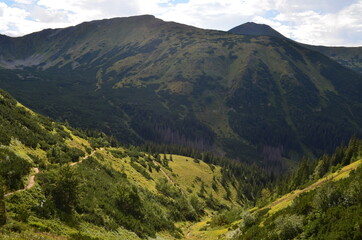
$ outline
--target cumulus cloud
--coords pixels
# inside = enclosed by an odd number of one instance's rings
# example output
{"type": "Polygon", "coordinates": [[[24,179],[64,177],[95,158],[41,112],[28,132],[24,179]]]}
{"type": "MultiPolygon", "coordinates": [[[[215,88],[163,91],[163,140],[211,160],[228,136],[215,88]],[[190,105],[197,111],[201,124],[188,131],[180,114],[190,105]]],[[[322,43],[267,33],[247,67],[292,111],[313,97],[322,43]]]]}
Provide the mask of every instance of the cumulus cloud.
{"type": "MultiPolygon", "coordinates": [[[[252,18],[257,22],[268,24],[279,31],[286,36],[301,42],[316,45],[339,45],[362,46],[362,18],[360,17],[362,13],[362,1],[336,1],[336,5],[340,4],[341,8],[337,10],[333,7],[323,4],[318,8],[317,1],[306,1],[306,5],[310,8],[303,7],[297,8],[299,11],[293,10],[296,6],[292,5],[291,9],[287,9],[279,8],[279,14],[272,18],[268,19],[259,16],[252,18]],[[347,2],[354,2],[348,5],[347,2]]],[[[296,3],[302,1],[292,0],[291,3],[296,3]]],[[[334,1],[328,1],[332,6],[334,1]]]]}
{"type": "Polygon", "coordinates": [[[22,4],[31,4],[35,2],[35,0],[13,0],[14,2],[22,4]]]}
{"type": "Polygon", "coordinates": [[[60,1],[48,0],[16,0],[3,2],[0,0],[0,32],[4,34],[17,35],[22,35],[45,28],[54,28],[68,26],[91,20],[98,19],[146,14],[152,14],[164,20],[178,22],[202,28],[223,30],[227,30],[244,22],[251,21],[268,24],[286,36],[298,41],[311,44],[328,45],[346,45],[353,46],[362,45],[362,0],[248,0],[132,0],[64,0],[60,1]]]}

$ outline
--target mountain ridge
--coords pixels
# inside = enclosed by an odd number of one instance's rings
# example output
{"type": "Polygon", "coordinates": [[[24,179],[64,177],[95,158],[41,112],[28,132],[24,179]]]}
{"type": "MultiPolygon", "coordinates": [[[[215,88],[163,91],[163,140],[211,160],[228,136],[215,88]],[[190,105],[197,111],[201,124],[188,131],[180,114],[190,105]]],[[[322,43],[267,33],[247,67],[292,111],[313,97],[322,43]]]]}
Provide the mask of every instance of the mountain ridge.
{"type": "Polygon", "coordinates": [[[227,32],[235,34],[247,35],[262,36],[267,36],[281,38],[286,38],[283,35],[268,25],[264,24],[260,24],[252,22],[249,22],[242,24],[231,29],[227,31],[227,32]]]}
{"type": "Polygon", "coordinates": [[[247,197],[256,197],[257,189],[255,181],[263,185],[266,179],[259,178],[265,172],[260,169],[231,161],[219,160],[210,157],[201,159],[182,156],[170,153],[144,153],[133,146],[123,147],[109,137],[100,132],[76,130],[67,125],[53,121],[34,112],[21,104],[0,88],[0,238],[5,237],[9,239],[38,239],[45,235],[50,239],[65,239],[94,238],[107,240],[112,239],[145,239],[158,236],[168,239],[182,238],[186,233],[180,228],[176,226],[176,222],[186,224],[195,222],[209,212],[240,205],[250,201],[247,197]],[[250,180],[238,178],[241,173],[244,178],[248,176],[250,180]]]}
{"type": "MultiPolygon", "coordinates": [[[[359,73],[362,74],[362,47],[329,46],[316,45],[316,46],[296,42],[299,44],[309,49],[319,52],[336,61],[342,65],[359,73]]],[[[253,22],[249,22],[240,25],[229,30],[228,32],[235,34],[247,35],[262,36],[268,36],[280,38],[287,38],[281,34],[277,31],[269,26],[265,24],[258,24],[253,22]]]]}
{"type": "Polygon", "coordinates": [[[216,31],[200,29],[184,25],[167,22],[151,17],[132,17],[81,24],[75,27],[58,30],[49,30],[14,40],[7,46],[0,47],[0,56],[12,66],[3,65],[0,85],[33,109],[62,121],[67,120],[76,126],[103,130],[126,142],[141,144],[148,141],[166,144],[180,144],[196,147],[203,151],[214,150],[228,156],[250,162],[270,159],[277,162],[284,156],[289,157],[295,154],[311,156],[321,154],[327,146],[332,149],[352,135],[361,133],[359,108],[362,104],[358,92],[361,87],[360,76],[340,66],[322,54],[307,49],[287,39],[272,38],[267,36],[245,36],[216,31]],[[34,64],[21,66],[21,61],[34,64]],[[27,62],[23,59],[32,56],[27,62]],[[42,99],[49,100],[46,104],[42,99]]]}

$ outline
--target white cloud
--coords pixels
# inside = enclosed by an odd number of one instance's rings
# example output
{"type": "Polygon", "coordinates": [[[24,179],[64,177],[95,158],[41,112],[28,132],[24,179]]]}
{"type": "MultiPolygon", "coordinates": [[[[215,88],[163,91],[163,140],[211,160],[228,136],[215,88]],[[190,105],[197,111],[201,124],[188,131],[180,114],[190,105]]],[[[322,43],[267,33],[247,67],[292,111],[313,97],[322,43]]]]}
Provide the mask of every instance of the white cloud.
{"type": "Polygon", "coordinates": [[[276,29],[286,36],[301,42],[316,45],[339,45],[362,46],[362,1],[354,1],[355,3],[335,11],[329,13],[325,13],[321,11],[313,10],[304,10],[294,11],[286,10],[282,11],[275,17],[272,19],[257,18],[259,22],[268,24],[276,29]]]}
{"type": "Polygon", "coordinates": [[[22,4],[31,4],[35,2],[35,0],[13,0],[14,2],[22,4]]]}
{"type": "Polygon", "coordinates": [[[262,13],[271,6],[270,1],[266,0],[257,1],[249,0],[242,1],[238,0],[230,0],[226,1],[220,0],[191,0],[187,3],[179,4],[169,8],[164,12],[158,15],[161,18],[165,20],[170,20],[187,24],[203,28],[212,29],[227,30],[246,21],[251,17],[262,13]]]}
{"type": "Polygon", "coordinates": [[[4,34],[21,35],[47,28],[63,27],[80,23],[84,21],[107,18],[145,14],[152,14],[161,19],[183,23],[203,28],[225,30],[248,21],[254,21],[268,24],[286,36],[302,42],[313,44],[338,45],[362,45],[362,0],[256,0],[190,0],[184,4],[176,0],[64,0],[60,1],[48,0],[13,0],[13,5],[8,5],[0,1],[0,32],[4,34]]]}

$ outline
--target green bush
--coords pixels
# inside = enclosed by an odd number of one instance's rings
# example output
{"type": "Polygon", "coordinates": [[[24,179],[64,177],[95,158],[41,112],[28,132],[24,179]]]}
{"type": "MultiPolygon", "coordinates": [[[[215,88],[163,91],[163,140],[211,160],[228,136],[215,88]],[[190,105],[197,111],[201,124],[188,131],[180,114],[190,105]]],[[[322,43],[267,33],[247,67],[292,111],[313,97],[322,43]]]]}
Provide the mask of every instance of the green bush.
{"type": "Polygon", "coordinates": [[[29,175],[31,167],[30,163],[24,159],[20,157],[13,152],[9,150],[4,148],[0,148],[0,175],[3,179],[5,187],[10,190],[20,189],[24,187],[24,183],[23,181],[24,177],[29,175]]]}

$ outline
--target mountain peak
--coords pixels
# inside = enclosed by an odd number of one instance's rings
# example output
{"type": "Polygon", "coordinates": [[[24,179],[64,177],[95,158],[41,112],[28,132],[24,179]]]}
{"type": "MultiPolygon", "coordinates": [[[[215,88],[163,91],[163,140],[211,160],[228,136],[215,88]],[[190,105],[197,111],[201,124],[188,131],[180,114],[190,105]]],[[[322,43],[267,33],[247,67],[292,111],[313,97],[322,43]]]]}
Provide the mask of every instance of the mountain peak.
{"type": "Polygon", "coordinates": [[[265,24],[260,24],[252,22],[248,22],[243,24],[242,24],[229,30],[228,32],[236,34],[246,35],[263,36],[270,36],[280,38],[285,38],[284,36],[269,26],[265,24]]]}

